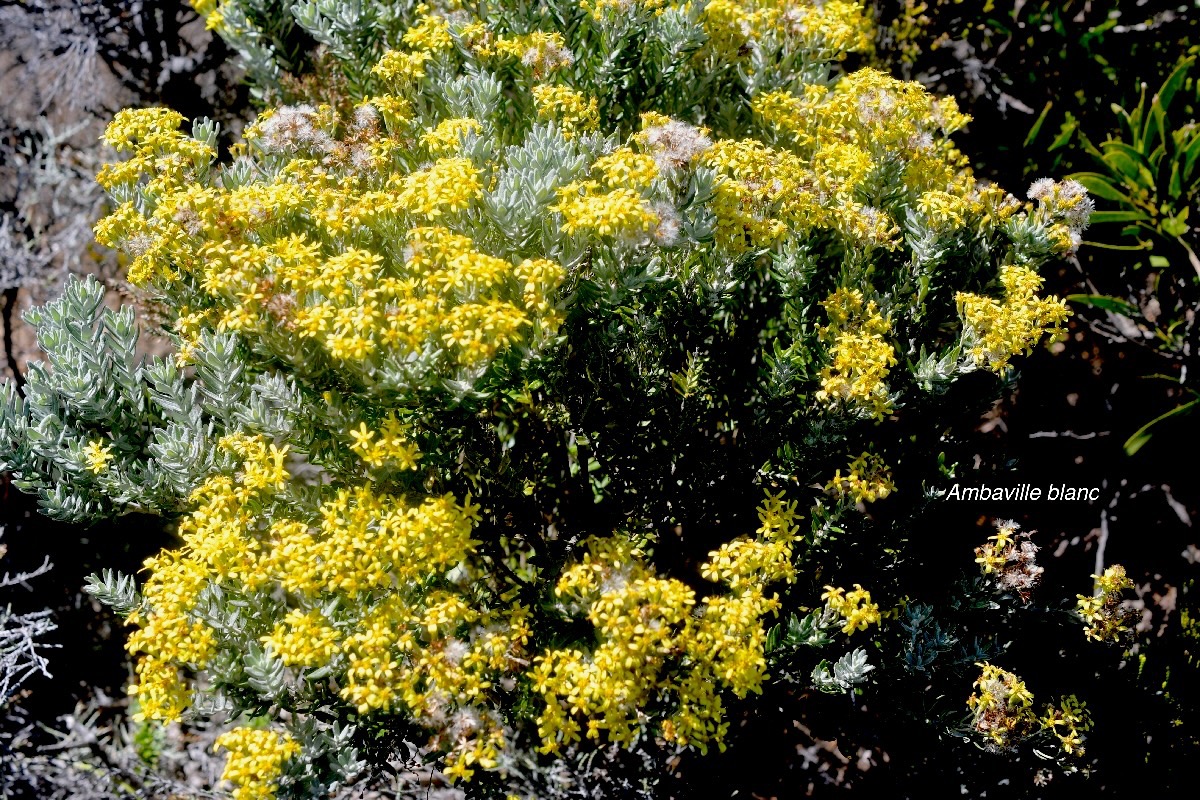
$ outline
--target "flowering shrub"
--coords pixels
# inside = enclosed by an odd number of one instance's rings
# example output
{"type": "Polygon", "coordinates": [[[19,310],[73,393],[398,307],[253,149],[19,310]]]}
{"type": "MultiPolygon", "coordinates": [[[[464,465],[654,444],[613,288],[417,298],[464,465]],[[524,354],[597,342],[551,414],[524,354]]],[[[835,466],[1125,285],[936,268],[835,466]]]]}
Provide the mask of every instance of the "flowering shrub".
{"type": "MultiPolygon", "coordinates": [[[[953,383],[974,370],[1000,374],[1065,319],[1062,301],[1039,298],[1037,266],[1076,247],[1087,200],[1073,185],[1040,186],[1029,204],[976,179],[948,136],[967,122],[954,103],[869,68],[843,75],[836,63],[869,43],[869,17],[855,2],[531,3],[514,0],[474,10],[372,5],[359,17],[332,22],[325,4],[299,4],[295,17],[343,66],[334,102],[268,107],[222,161],[213,124],[156,108],[121,111],[105,139],[129,157],[98,176],[115,204],[96,236],[130,255],[129,279],[167,308],[175,354],[140,362],[132,314],[104,309],[96,283],[74,282],[61,299],[33,313],[50,366],[31,369],[24,401],[6,386],[0,428],[0,460],[53,516],[82,521],[137,510],[177,516],[179,544],[147,560],[141,587],[120,575],[94,579],[90,590],[125,616],[137,676],[128,690],[143,721],[225,710],[246,721],[217,742],[231,753],[226,774],[240,798],[321,794],[413,740],[442,755],[445,775],[478,786],[504,779],[525,736],[544,754],[600,743],[722,749],[730,735],[729,702],[761,692],[773,673],[831,692],[856,691],[879,666],[855,643],[903,613],[916,627],[918,587],[888,586],[886,571],[905,559],[902,524],[947,470],[897,431],[940,435],[954,414],[953,383]],[[876,519],[868,503],[894,504],[876,519]]],[[[245,18],[239,2],[198,4],[219,31],[245,18]]]]}

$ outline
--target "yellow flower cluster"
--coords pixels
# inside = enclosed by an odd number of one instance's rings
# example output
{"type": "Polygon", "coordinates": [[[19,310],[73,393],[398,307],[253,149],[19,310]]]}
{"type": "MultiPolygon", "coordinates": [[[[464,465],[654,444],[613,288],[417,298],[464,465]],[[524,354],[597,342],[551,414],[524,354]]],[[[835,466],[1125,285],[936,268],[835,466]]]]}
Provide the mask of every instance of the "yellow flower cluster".
{"type": "Polygon", "coordinates": [[[397,50],[391,50],[384,54],[372,71],[397,91],[408,92],[426,77],[426,66],[433,57],[432,53],[426,50],[412,52],[397,50]]]}
{"type": "Polygon", "coordinates": [[[842,631],[850,636],[856,631],[864,631],[872,624],[879,624],[882,618],[878,604],[871,601],[871,593],[856,583],[853,590],[848,591],[841,587],[825,586],[825,592],[820,596],[828,609],[843,619],[842,631]]]}
{"type": "Polygon", "coordinates": [[[837,232],[850,248],[899,247],[899,226],[886,212],[863,203],[855,192],[872,176],[901,165],[900,186],[932,229],[946,232],[1001,216],[995,212],[1003,194],[979,190],[966,167],[966,161],[946,137],[968,121],[951,99],[935,99],[919,83],[899,81],[871,68],[848,74],[830,86],[809,83],[798,93],[780,90],[758,93],[751,107],[776,136],[792,145],[785,152],[743,142],[735,153],[727,143],[718,143],[708,160],[729,183],[718,195],[717,210],[723,244],[736,249],[769,245],[788,231],[826,228],[837,232]]]}
{"type": "Polygon", "coordinates": [[[780,581],[792,582],[795,578],[795,569],[792,563],[793,545],[798,538],[797,515],[797,501],[785,501],[783,492],[773,495],[767,491],[765,500],[758,510],[760,525],[754,538],[743,537],[722,545],[718,550],[710,552],[708,561],[701,567],[701,574],[708,580],[725,584],[735,590],[757,585],[761,587],[780,581]]]}
{"type": "Polygon", "coordinates": [[[395,201],[398,206],[412,214],[422,216],[432,220],[445,214],[461,212],[482,195],[482,186],[478,170],[469,159],[452,157],[438,159],[430,168],[407,175],[395,201]]]}
{"type": "Polygon", "coordinates": [[[1065,302],[1057,298],[1042,299],[1036,296],[1043,282],[1041,277],[1028,267],[1008,265],[1001,268],[1000,280],[1004,290],[1004,299],[1000,301],[984,295],[963,292],[957,293],[957,301],[964,324],[964,337],[971,357],[977,365],[999,372],[1005,369],[1014,355],[1029,352],[1043,335],[1049,333],[1052,341],[1065,335],[1062,325],[1070,314],[1065,302]]]}
{"type": "Polygon", "coordinates": [[[549,208],[563,215],[562,231],[569,234],[584,232],[595,235],[636,242],[648,235],[659,224],[659,217],[643,199],[640,193],[628,188],[617,188],[606,191],[595,181],[573,182],[559,190],[559,202],[549,208]]]}
{"type": "Polygon", "coordinates": [[[369,429],[365,422],[360,422],[359,427],[350,431],[351,442],[350,446],[362,459],[365,463],[373,467],[380,467],[389,463],[402,470],[414,469],[421,455],[418,446],[409,440],[409,430],[392,411],[387,414],[377,431],[369,429]]]}
{"type": "Polygon", "coordinates": [[[854,503],[873,502],[886,498],[896,489],[891,479],[890,469],[880,456],[865,451],[849,463],[845,476],[839,468],[824,489],[838,498],[850,498],[854,503]]]}
{"type": "Polygon", "coordinates": [[[1007,525],[1000,523],[997,534],[990,537],[988,543],[976,548],[976,560],[985,575],[999,572],[1008,562],[1008,556],[1015,543],[1013,535],[1015,531],[1015,523],[1007,525]]]}
{"type": "Polygon", "coordinates": [[[968,707],[972,710],[974,730],[988,737],[995,746],[1002,748],[1010,747],[1026,735],[1035,723],[1036,717],[1031,709],[1033,697],[1019,676],[988,663],[980,663],[981,674],[974,684],[974,691],[968,700],[968,707]]]}
{"type": "Polygon", "coordinates": [[[443,737],[449,773],[469,778],[473,765],[493,769],[505,744],[504,724],[494,715],[489,690],[517,668],[530,634],[525,606],[509,601],[484,609],[468,585],[447,580],[450,571],[468,569],[476,543],[470,537],[479,509],[448,496],[429,498],[416,505],[362,486],[353,489],[328,487],[310,519],[296,513],[303,505],[292,495],[282,450],[260,437],[237,434],[221,439],[220,449],[236,458],[240,468],[232,475],[214,474],[192,493],[193,511],[179,523],[183,546],[149,559],[142,605],[127,618],[134,627],[127,648],[137,656],[138,683],[129,690],[139,703],[139,718],[174,720],[189,706],[189,696],[180,671],[202,669],[216,652],[216,632],[200,620],[202,594],[209,587],[278,613],[269,634],[257,638],[289,668],[333,670],[343,699],[363,714],[403,711],[443,737]],[[475,720],[469,727],[448,722],[451,717],[475,720]]]}
{"type": "MultiPolygon", "coordinates": [[[[126,109],[118,113],[106,129],[104,141],[119,152],[131,152],[132,156],[124,161],[105,165],[96,177],[99,184],[110,191],[123,186],[132,187],[140,185],[144,196],[157,199],[195,181],[216,157],[216,152],[208,145],[182,133],[178,129],[183,120],[178,112],[162,108],[126,109]]],[[[180,227],[177,220],[163,219],[156,225],[147,224],[135,200],[126,200],[96,226],[97,241],[109,247],[123,247],[133,258],[128,268],[129,280],[136,283],[173,275],[172,262],[177,258],[175,233],[180,227]]]]}
{"type": "Polygon", "coordinates": [[[479,54],[488,55],[494,53],[499,56],[517,58],[530,69],[535,80],[542,80],[553,72],[574,63],[574,56],[568,48],[561,34],[557,32],[534,31],[520,36],[495,38],[494,46],[479,54]]]}
{"type": "Polygon", "coordinates": [[[635,152],[631,147],[619,147],[611,153],[596,160],[592,166],[592,170],[599,173],[607,186],[614,188],[623,187],[640,191],[646,189],[659,174],[657,163],[652,156],[635,152]]]}
{"type": "Polygon", "coordinates": [[[428,13],[428,5],[421,3],[416,10],[421,14],[413,25],[406,31],[401,40],[403,44],[416,51],[434,53],[452,48],[454,43],[447,20],[440,16],[428,13]]]}
{"type": "Polygon", "coordinates": [[[727,728],[720,691],[729,690],[739,697],[759,691],[766,674],[764,617],[778,609],[778,596],[764,593],[770,583],[793,580],[792,548],[797,536],[796,503],[785,501],[781,493],[768,496],[758,511],[761,525],[754,539],[738,539],[711,553],[702,571],[706,578],[723,583],[729,591],[698,602],[693,590],[678,580],[658,576],[646,560],[645,553],[622,536],[589,540],[586,556],[561,576],[554,593],[570,612],[583,612],[595,627],[598,644],[588,652],[578,649],[553,649],[536,658],[532,672],[533,686],[547,704],[537,720],[545,752],[554,752],[584,736],[626,745],[645,732],[649,720],[641,711],[655,698],[669,697],[673,711],[662,723],[661,734],[667,741],[704,750],[711,743],[722,744],[727,728]]]}
{"type": "Polygon", "coordinates": [[[421,140],[431,154],[436,156],[447,155],[457,152],[461,146],[463,137],[470,134],[478,134],[482,132],[482,126],[477,120],[470,118],[454,118],[444,120],[421,136],[421,140]]]}
{"type": "Polygon", "coordinates": [[[539,119],[556,121],[565,138],[570,138],[577,132],[595,131],[599,123],[597,98],[588,98],[576,90],[563,86],[542,84],[533,87],[532,92],[539,119]]]}
{"type": "Polygon", "coordinates": [[[866,301],[860,290],[839,288],[822,303],[831,322],[820,331],[821,339],[831,343],[831,363],[821,370],[821,389],[815,394],[818,401],[834,406],[844,405],[880,419],[891,411],[892,403],[886,381],[889,369],[897,363],[893,345],[885,338],[892,326],[880,312],[874,300],[866,301]]]}
{"type": "Polygon", "coordinates": [[[1028,600],[1030,593],[1040,581],[1044,569],[1036,564],[1036,556],[1039,548],[1030,541],[1030,532],[1021,532],[1019,524],[1010,520],[996,521],[997,533],[989,538],[988,542],[975,549],[975,561],[980,567],[984,575],[992,576],[997,586],[1002,589],[1016,592],[1023,600],[1028,600]]]}
{"type": "Polygon", "coordinates": [[[1061,699],[1060,703],[1049,705],[1040,719],[1043,729],[1050,731],[1058,740],[1065,754],[1071,756],[1084,756],[1083,733],[1091,729],[1092,721],[1084,703],[1072,694],[1061,699]]]}
{"type": "Polygon", "coordinates": [[[94,474],[99,474],[105,471],[113,458],[112,451],[112,443],[104,444],[98,440],[88,441],[83,451],[88,469],[94,474]]]}
{"type": "Polygon", "coordinates": [[[667,0],[580,0],[580,7],[587,11],[593,20],[597,22],[604,22],[617,17],[638,12],[660,13],[667,4],[667,0]]]}
{"type": "Polygon", "coordinates": [[[974,691],[968,700],[975,730],[988,738],[994,747],[1006,749],[1014,746],[1040,728],[1056,737],[1065,755],[1082,757],[1084,735],[1093,725],[1084,703],[1073,695],[1063,697],[1056,703],[1048,704],[1039,718],[1033,710],[1033,696],[1019,676],[988,663],[980,663],[981,674],[974,684],[974,691]]]}
{"type": "Polygon", "coordinates": [[[715,171],[718,177],[711,206],[717,220],[717,242],[735,254],[778,243],[790,232],[801,232],[821,223],[823,213],[816,196],[804,189],[809,174],[801,159],[792,152],[773,148],[755,140],[722,140],[713,144],[702,156],[701,163],[715,171]]]}
{"type": "Polygon", "coordinates": [[[740,60],[754,46],[778,50],[782,56],[800,56],[817,61],[841,60],[847,53],[868,50],[871,46],[873,26],[870,16],[863,3],[843,0],[800,0],[796,2],[781,3],[776,0],[711,0],[704,7],[701,19],[712,50],[725,60],[740,60]]]}
{"type": "MultiPolygon", "coordinates": [[[[402,221],[446,220],[464,212],[483,193],[480,172],[468,159],[445,156],[427,168],[406,175],[350,176],[335,180],[320,166],[298,157],[276,178],[227,190],[177,182],[161,184],[154,209],[146,218],[128,202],[98,226],[97,235],[107,244],[139,242],[140,255],[129,275],[134,283],[172,286],[179,272],[195,277],[203,290],[202,307],[184,308],[177,327],[183,359],[192,352],[200,332],[208,327],[261,337],[289,353],[296,338],[320,341],[335,368],[348,368],[362,376],[394,353],[435,351],[463,366],[476,367],[531,331],[553,331],[559,319],[550,299],[563,275],[543,261],[518,265],[477,251],[472,240],[445,227],[397,229],[402,221]],[[407,237],[409,257],[402,262],[376,243],[380,235],[407,237]],[[519,282],[521,293],[509,292],[519,282]]],[[[322,115],[292,115],[286,126],[271,127],[272,136],[323,142],[312,130],[322,115]]],[[[153,129],[159,117],[120,117],[112,134],[114,141],[129,141],[153,129]]],[[[470,121],[452,120],[428,134],[428,145],[436,150],[472,128],[470,121]]],[[[351,141],[328,146],[352,149],[363,146],[351,141]]]]}
{"type": "Polygon", "coordinates": [[[269,635],[261,637],[262,641],[289,666],[308,667],[319,667],[329,663],[341,650],[342,635],[323,614],[315,610],[306,611],[298,608],[291,610],[269,635]]]}
{"type": "Polygon", "coordinates": [[[1127,576],[1124,567],[1118,564],[1107,567],[1101,575],[1092,575],[1095,582],[1095,591],[1093,595],[1077,595],[1077,610],[1083,620],[1085,634],[1089,639],[1097,641],[1117,641],[1128,630],[1129,612],[1121,607],[1121,592],[1133,587],[1133,583],[1127,576]]]}
{"type": "Polygon", "coordinates": [[[724,165],[732,156],[716,150],[714,167],[724,174],[742,172],[737,203],[724,205],[726,213],[717,215],[733,227],[725,232],[726,242],[735,245],[742,232],[732,211],[752,212],[740,223],[752,246],[767,245],[788,229],[828,228],[837,231],[850,247],[899,247],[899,226],[885,212],[863,203],[853,195],[876,171],[901,164],[901,185],[934,229],[967,225],[967,211],[983,218],[996,199],[989,193],[980,193],[966,169],[966,161],[946,138],[968,121],[951,100],[938,100],[916,82],[902,82],[870,68],[848,74],[832,85],[808,84],[799,95],[788,91],[767,91],[755,96],[750,108],[778,135],[794,145],[786,157],[760,150],[759,165],[744,161],[732,170],[724,165]]]}
{"type": "Polygon", "coordinates": [[[1069,180],[1058,182],[1048,179],[1041,179],[1032,184],[1028,192],[1029,198],[1037,202],[1036,218],[1047,227],[1047,234],[1054,252],[1062,254],[1073,254],[1082,242],[1081,234],[1088,225],[1095,207],[1085,188],[1078,181],[1069,180]]]}
{"type": "Polygon", "coordinates": [[[436,732],[442,749],[448,753],[446,771],[451,777],[470,778],[474,766],[493,770],[506,743],[503,724],[491,710],[490,690],[502,677],[515,671],[523,660],[523,647],[529,639],[528,610],[519,603],[484,613],[459,592],[433,590],[419,602],[407,601],[403,594],[388,595],[361,617],[351,636],[344,642],[346,682],[340,695],[362,714],[402,710],[436,732]],[[447,731],[447,723],[457,716],[461,724],[447,731]]]}
{"type": "Polygon", "coordinates": [[[219,735],[213,749],[225,749],[230,753],[221,778],[234,784],[233,800],[274,800],[285,762],[301,753],[300,745],[287,734],[265,729],[238,727],[219,735]]]}

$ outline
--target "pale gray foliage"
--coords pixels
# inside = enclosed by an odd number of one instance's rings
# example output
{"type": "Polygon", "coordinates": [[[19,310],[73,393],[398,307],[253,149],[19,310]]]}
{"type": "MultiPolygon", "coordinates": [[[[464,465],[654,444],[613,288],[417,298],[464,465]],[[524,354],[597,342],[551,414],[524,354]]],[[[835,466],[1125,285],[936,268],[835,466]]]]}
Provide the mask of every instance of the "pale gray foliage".
{"type": "Polygon", "coordinates": [[[33,796],[45,800],[126,800],[175,797],[218,798],[227,796],[210,790],[219,780],[225,757],[213,752],[213,742],[222,729],[184,729],[177,725],[144,729],[121,714],[123,704],[98,693],[91,702],[60,718],[54,728],[25,726],[7,735],[0,730],[0,753],[8,751],[0,761],[0,798],[33,796]],[[48,732],[53,741],[38,745],[39,740],[48,732]]]}
{"type": "Polygon", "coordinates": [[[114,282],[122,271],[115,255],[95,246],[92,228],[107,209],[108,199],[94,178],[104,163],[115,160],[117,155],[103,145],[100,137],[113,114],[124,107],[164,103],[178,107],[187,115],[217,115],[229,127],[244,96],[237,91],[238,76],[223,44],[208,32],[184,0],[0,0],[0,185],[0,289],[9,294],[7,311],[10,367],[16,370],[18,358],[36,352],[36,346],[11,310],[17,287],[27,295],[20,304],[42,302],[58,293],[67,274],[93,274],[114,282]]]}
{"type": "Polygon", "coordinates": [[[867,662],[867,654],[862,648],[858,648],[844,655],[831,665],[825,659],[815,667],[811,677],[814,686],[822,691],[835,693],[851,689],[856,685],[865,681],[868,673],[875,668],[867,662]]]}
{"type": "MultiPolygon", "coordinates": [[[[24,613],[15,613],[6,601],[0,608],[0,710],[4,709],[11,698],[26,680],[37,674],[48,675],[48,660],[43,653],[47,646],[42,639],[56,627],[52,620],[48,609],[24,613]]],[[[52,568],[47,557],[39,567],[30,571],[0,574],[0,590],[18,586],[26,586],[27,582],[41,576],[52,568]]],[[[5,546],[0,544],[0,557],[4,556],[5,546]]],[[[0,537],[5,530],[0,525],[0,537]]]]}

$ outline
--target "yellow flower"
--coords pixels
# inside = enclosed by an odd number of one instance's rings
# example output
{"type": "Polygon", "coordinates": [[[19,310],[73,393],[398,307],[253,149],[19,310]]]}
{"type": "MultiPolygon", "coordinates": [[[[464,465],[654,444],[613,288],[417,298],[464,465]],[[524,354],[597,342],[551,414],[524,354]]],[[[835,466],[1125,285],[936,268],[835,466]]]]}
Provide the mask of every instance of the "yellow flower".
{"type": "Polygon", "coordinates": [[[850,636],[856,631],[865,631],[870,624],[880,624],[882,617],[878,604],[871,602],[871,593],[858,584],[854,584],[854,589],[849,591],[836,586],[826,586],[821,598],[826,604],[827,608],[843,618],[843,632],[850,636]]]}
{"type": "Polygon", "coordinates": [[[1122,592],[1133,587],[1133,582],[1128,579],[1124,567],[1118,564],[1106,568],[1102,574],[1092,576],[1095,582],[1095,593],[1091,595],[1077,595],[1077,611],[1083,621],[1085,634],[1088,639],[1099,641],[1118,641],[1129,628],[1130,614],[1128,610],[1122,607],[1122,592]]]}
{"type": "Polygon", "coordinates": [[[979,294],[958,292],[957,301],[964,324],[964,341],[974,362],[996,372],[1005,370],[1014,354],[1030,352],[1042,335],[1049,334],[1052,341],[1066,335],[1062,325],[1070,314],[1064,301],[1057,298],[1042,299],[1035,296],[1044,281],[1027,266],[1003,266],[999,277],[1005,294],[1002,302],[979,294]]]}
{"type": "Polygon", "coordinates": [[[411,174],[404,179],[401,190],[396,198],[398,206],[412,214],[435,219],[446,214],[464,210],[483,193],[479,171],[468,158],[440,158],[429,168],[411,174]]]}
{"type": "Polygon", "coordinates": [[[571,183],[559,190],[559,202],[549,208],[563,215],[562,231],[566,233],[591,232],[600,236],[609,236],[634,241],[649,234],[659,222],[659,217],[643,199],[639,193],[627,188],[618,188],[603,192],[596,182],[571,183]]]}
{"type": "Polygon", "coordinates": [[[99,474],[105,471],[113,458],[112,451],[112,444],[104,444],[99,440],[92,440],[84,447],[84,456],[89,470],[94,474],[99,474]]]}
{"type": "Polygon", "coordinates": [[[795,502],[768,493],[758,512],[762,524],[755,538],[738,539],[711,553],[702,570],[707,578],[725,584],[729,593],[698,601],[694,591],[678,580],[659,576],[639,548],[622,536],[588,540],[588,550],[581,561],[564,572],[555,588],[555,595],[566,609],[584,614],[596,629],[597,645],[589,651],[571,647],[553,648],[536,657],[531,672],[532,685],[546,703],[538,719],[543,752],[553,752],[583,738],[627,744],[645,733],[649,721],[642,709],[653,699],[669,698],[672,710],[659,729],[665,740],[705,752],[711,743],[721,747],[729,723],[724,719],[723,690],[740,697],[759,692],[766,677],[766,632],[764,618],[779,611],[780,599],[763,591],[769,583],[793,580],[792,545],[798,537],[795,502]]]}
{"type": "Polygon", "coordinates": [[[278,781],[283,771],[283,764],[301,753],[301,746],[287,734],[265,729],[238,727],[219,735],[213,747],[230,751],[221,779],[232,782],[235,787],[233,794],[234,800],[271,800],[275,797],[278,781]]]}
{"type": "Polygon", "coordinates": [[[456,118],[441,121],[435,128],[426,131],[421,140],[433,155],[442,155],[457,152],[460,148],[463,137],[469,134],[479,134],[483,128],[477,120],[469,118],[456,118]]]}
{"type": "Polygon", "coordinates": [[[874,502],[888,497],[895,489],[888,466],[878,455],[865,452],[851,461],[845,476],[838,469],[826,487],[826,491],[840,498],[850,497],[854,502],[874,502]]]}
{"type": "Polygon", "coordinates": [[[571,65],[575,61],[574,56],[568,48],[561,34],[557,32],[535,31],[518,37],[497,39],[494,46],[494,52],[499,55],[518,58],[526,66],[530,68],[535,79],[540,81],[554,71],[571,65]]]}
{"type": "Polygon", "coordinates": [[[392,50],[387,52],[373,69],[373,73],[401,90],[407,89],[417,84],[426,77],[425,67],[433,57],[433,53],[428,50],[421,50],[417,52],[408,52],[396,50],[392,50]]]}
{"type": "Polygon", "coordinates": [[[413,49],[427,53],[434,53],[449,49],[453,46],[453,41],[447,21],[442,17],[428,13],[427,6],[421,5],[418,10],[426,10],[418,19],[405,33],[402,38],[403,43],[413,49]]]}
{"type": "Polygon", "coordinates": [[[1017,675],[987,663],[980,663],[981,674],[974,684],[975,691],[968,700],[968,706],[973,713],[973,727],[999,747],[1010,747],[1029,732],[1037,720],[1030,708],[1034,697],[1017,675]]]}
{"type": "Polygon", "coordinates": [[[847,406],[877,419],[891,412],[892,403],[886,381],[890,368],[897,363],[894,346],[884,338],[891,331],[891,325],[880,313],[874,301],[865,302],[862,293],[857,290],[838,289],[823,302],[831,323],[820,331],[821,338],[832,342],[831,363],[821,370],[821,388],[815,395],[818,400],[834,407],[847,406]]]}
{"type": "Polygon", "coordinates": [[[659,171],[656,161],[651,156],[637,153],[628,147],[621,147],[597,160],[592,167],[593,171],[599,173],[607,186],[615,188],[624,187],[635,190],[647,188],[658,175],[659,171]]]}
{"type": "Polygon", "coordinates": [[[566,86],[543,85],[534,86],[532,91],[539,119],[546,120],[557,120],[565,138],[570,138],[576,131],[588,131],[595,130],[599,121],[597,99],[587,98],[580,93],[566,86]]]}

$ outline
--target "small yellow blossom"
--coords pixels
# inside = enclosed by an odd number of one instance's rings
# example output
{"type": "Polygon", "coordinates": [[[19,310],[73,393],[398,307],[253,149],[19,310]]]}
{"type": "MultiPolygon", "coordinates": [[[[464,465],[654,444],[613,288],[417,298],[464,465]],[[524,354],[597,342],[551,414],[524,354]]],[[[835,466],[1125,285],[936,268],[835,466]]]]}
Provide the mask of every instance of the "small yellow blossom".
{"type": "Polygon", "coordinates": [[[573,64],[575,59],[559,32],[534,31],[527,34],[510,38],[501,38],[496,40],[493,49],[496,54],[518,58],[526,66],[530,68],[535,80],[542,80],[555,71],[573,64]]]}
{"type": "Polygon", "coordinates": [[[996,586],[1002,590],[1015,592],[1024,600],[1028,600],[1031,592],[1040,582],[1043,570],[1035,561],[1039,548],[1030,541],[1031,532],[1021,532],[1018,523],[1011,521],[996,521],[996,534],[990,537],[988,542],[975,549],[975,562],[979,564],[983,575],[992,577],[996,586]]]}
{"type": "Polygon", "coordinates": [[[1001,302],[983,295],[963,292],[958,293],[957,300],[964,323],[964,340],[975,363],[998,373],[1006,369],[1012,357],[1023,352],[1028,353],[1043,335],[1049,334],[1051,342],[1066,335],[1062,325],[1069,315],[1065,302],[1056,298],[1042,299],[1035,296],[1044,281],[1028,267],[1005,266],[1001,268],[1000,279],[1005,295],[1001,302]]]}
{"type": "Polygon", "coordinates": [[[104,444],[98,440],[93,440],[86,445],[83,452],[89,470],[94,474],[99,474],[105,471],[113,458],[112,451],[112,443],[104,444]]]}
{"type": "Polygon", "coordinates": [[[832,406],[845,405],[880,419],[890,412],[892,404],[886,381],[890,368],[897,363],[894,346],[885,338],[892,326],[879,311],[875,301],[866,301],[859,290],[839,289],[823,302],[831,323],[820,331],[821,338],[832,343],[830,364],[821,370],[821,389],[815,393],[817,399],[832,406]]]}
{"type": "Polygon", "coordinates": [[[562,231],[566,233],[588,232],[601,236],[610,236],[631,241],[635,241],[648,235],[658,225],[659,217],[649,206],[639,193],[627,188],[617,188],[604,192],[597,183],[589,181],[573,183],[559,190],[559,202],[550,209],[563,215],[562,231]]]}
{"type": "Polygon", "coordinates": [[[891,473],[885,462],[877,455],[865,452],[850,462],[845,476],[839,468],[826,486],[826,491],[840,498],[850,497],[854,502],[874,502],[888,497],[896,489],[891,479],[891,473]]]}
{"type": "Polygon", "coordinates": [[[593,171],[599,173],[607,186],[615,188],[624,187],[635,190],[647,188],[660,172],[654,157],[634,152],[630,147],[622,147],[599,159],[592,166],[593,171]]]}
{"type": "Polygon", "coordinates": [[[477,120],[469,118],[456,118],[442,121],[434,128],[427,131],[421,138],[422,142],[433,155],[447,155],[459,151],[463,137],[469,134],[479,134],[483,128],[477,120]]]}
{"type": "Polygon", "coordinates": [[[327,665],[340,648],[342,636],[320,612],[292,609],[270,635],[261,637],[261,641],[266,644],[289,666],[314,667],[327,665]]]}
{"type": "Polygon", "coordinates": [[[587,98],[582,94],[568,87],[543,84],[533,87],[532,91],[539,119],[546,120],[555,120],[559,125],[565,137],[570,138],[574,133],[595,130],[598,124],[598,107],[596,98],[587,98]]]}
{"type": "Polygon", "coordinates": [[[1088,639],[1099,641],[1117,641],[1129,628],[1129,612],[1121,606],[1123,591],[1133,587],[1133,583],[1127,576],[1123,566],[1118,564],[1106,568],[1102,574],[1092,576],[1095,582],[1095,593],[1091,595],[1077,595],[1077,610],[1083,621],[1085,634],[1088,639]]]}
{"type": "Polygon", "coordinates": [[[1030,731],[1036,722],[1036,718],[1031,708],[1033,696],[1017,675],[987,663],[980,663],[981,674],[974,684],[975,691],[968,700],[968,706],[972,711],[974,729],[989,738],[996,746],[1003,748],[1011,746],[1030,731]]]}
{"type": "Polygon", "coordinates": [[[854,584],[854,589],[849,591],[836,586],[826,586],[821,598],[826,603],[826,607],[843,619],[843,633],[851,635],[856,631],[865,631],[870,624],[880,624],[882,618],[878,604],[871,602],[871,593],[858,584],[854,584]]]}
{"type": "Polygon", "coordinates": [[[466,158],[441,158],[427,169],[413,173],[405,178],[402,188],[396,199],[399,206],[412,214],[434,219],[446,214],[462,211],[482,194],[482,185],[478,169],[466,158]]]}
{"type": "Polygon", "coordinates": [[[435,53],[453,47],[453,41],[447,21],[442,17],[428,13],[428,7],[423,4],[417,10],[425,12],[418,19],[405,33],[402,38],[402,43],[414,50],[429,53],[435,53]]]}
{"type": "Polygon", "coordinates": [[[426,77],[425,67],[432,58],[433,54],[427,50],[421,50],[417,52],[409,52],[397,50],[392,50],[387,52],[373,69],[373,73],[399,89],[404,90],[417,84],[426,77]]]}
{"type": "Polygon", "coordinates": [[[1085,704],[1073,695],[1065,696],[1057,705],[1049,705],[1039,720],[1043,728],[1051,732],[1059,741],[1064,753],[1069,756],[1083,756],[1085,751],[1083,747],[1084,733],[1091,729],[1092,721],[1085,704]]]}
{"type": "Polygon", "coordinates": [[[221,778],[234,784],[233,800],[273,800],[286,761],[300,754],[301,746],[287,734],[265,729],[238,727],[219,735],[213,749],[225,749],[230,753],[221,778]]]}

